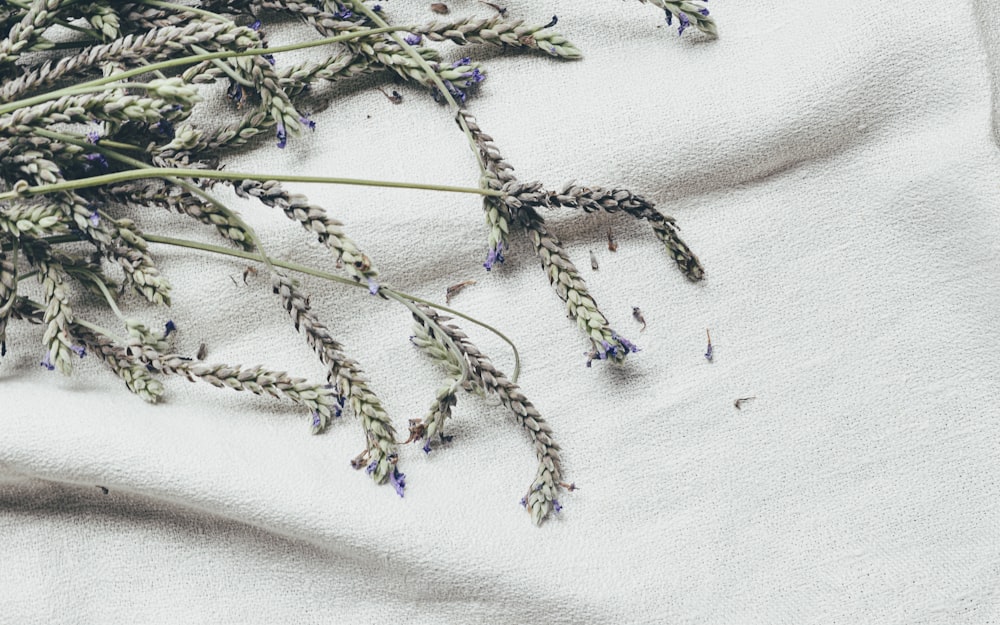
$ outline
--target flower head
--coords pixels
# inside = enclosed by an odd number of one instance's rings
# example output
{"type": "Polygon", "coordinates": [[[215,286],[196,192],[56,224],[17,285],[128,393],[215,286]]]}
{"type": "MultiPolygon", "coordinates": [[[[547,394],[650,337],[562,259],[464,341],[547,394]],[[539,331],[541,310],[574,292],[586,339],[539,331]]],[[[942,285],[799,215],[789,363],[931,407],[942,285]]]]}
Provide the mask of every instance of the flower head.
{"type": "Polygon", "coordinates": [[[404,496],[405,480],[405,474],[399,472],[397,468],[394,466],[389,478],[398,495],[402,498],[404,496]]]}
{"type": "Polygon", "coordinates": [[[51,351],[46,351],[45,355],[43,359],[40,363],[40,365],[50,371],[54,370],[55,368],[51,361],[51,351]]]}
{"type": "Polygon", "coordinates": [[[285,148],[287,144],[287,132],[285,127],[283,123],[279,121],[277,124],[276,135],[278,140],[277,147],[281,149],[285,148]]]}
{"type": "Polygon", "coordinates": [[[491,271],[495,263],[503,263],[504,261],[503,251],[504,245],[502,241],[497,243],[496,246],[489,251],[486,261],[483,265],[487,271],[491,271]]]}

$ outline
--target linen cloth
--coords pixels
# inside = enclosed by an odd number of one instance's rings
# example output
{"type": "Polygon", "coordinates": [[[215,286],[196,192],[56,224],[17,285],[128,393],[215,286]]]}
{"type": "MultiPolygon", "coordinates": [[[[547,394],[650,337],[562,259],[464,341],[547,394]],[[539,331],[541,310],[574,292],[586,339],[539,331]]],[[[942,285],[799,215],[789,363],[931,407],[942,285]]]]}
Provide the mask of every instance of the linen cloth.
{"type": "MultiPolygon", "coordinates": [[[[468,106],[522,179],[628,188],[674,216],[708,276],[694,285],[679,273],[647,226],[622,216],[546,212],[613,326],[643,349],[623,366],[584,366],[587,343],[569,320],[520,232],[503,266],[485,273],[486,231],[477,197],[406,190],[288,185],[329,209],[396,288],[443,303],[446,286],[475,279],[451,304],[505,332],[521,349],[521,388],[549,421],[563,450],[565,476],[580,488],[562,497],[563,511],[537,529],[518,504],[537,468],[529,440],[495,399],[461,395],[449,428],[454,440],[426,455],[414,444],[400,449],[407,486],[403,499],[347,466],[365,444],[357,419],[347,414],[324,435],[309,435],[309,414],[287,403],[168,378],[166,401],[153,407],[132,396],[93,358],[82,359],[69,379],[39,368],[41,330],[14,323],[0,371],[0,621],[14,623],[987,623],[1000,621],[1000,125],[1000,8],[993,2],[931,3],[711,2],[721,38],[676,34],[650,6],[606,0],[507,2],[508,14],[541,24],[558,14],[557,29],[584,51],[574,63],[483,47],[446,50],[484,61],[490,73],[468,106]],[[705,360],[706,328],[711,330],[715,362],[705,360]],[[609,227],[620,243],[617,253],[606,249],[609,227]],[[646,331],[630,315],[635,305],[644,312],[646,331]]],[[[476,186],[476,162],[446,109],[418,90],[375,78],[332,87],[336,104],[312,110],[318,126],[280,151],[269,141],[227,162],[226,169],[374,178],[476,186]],[[396,106],[371,86],[398,89],[405,100],[396,106]]],[[[174,287],[173,307],[136,313],[153,324],[175,321],[177,350],[193,354],[204,341],[210,362],[263,365],[321,381],[324,373],[260,275],[241,279],[245,263],[161,245],[153,250],[174,287]]],[[[426,411],[445,375],[410,345],[407,310],[354,289],[303,279],[314,309],[363,366],[401,433],[426,411]]],[[[276,211],[219,192],[261,231],[270,254],[332,270],[331,255],[276,211]]],[[[212,241],[212,232],[176,217],[151,213],[138,218],[148,231],[212,241]]],[[[512,371],[511,351],[496,336],[459,322],[501,370],[512,371]]],[[[383,8],[396,23],[434,17],[427,8],[391,0],[383,8]]],[[[455,0],[453,14],[489,14],[489,6],[455,0]]]]}

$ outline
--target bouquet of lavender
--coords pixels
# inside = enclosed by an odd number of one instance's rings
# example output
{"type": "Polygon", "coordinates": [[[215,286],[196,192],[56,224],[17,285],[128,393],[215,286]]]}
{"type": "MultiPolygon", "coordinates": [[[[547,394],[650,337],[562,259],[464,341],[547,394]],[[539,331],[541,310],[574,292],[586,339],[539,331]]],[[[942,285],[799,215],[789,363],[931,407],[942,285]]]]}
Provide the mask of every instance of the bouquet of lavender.
{"type": "MultiPolygon", "coordinates": [[[[460,391],[496,394],[531,438],[540,465],[522,503],[537,524],[560,507],[559,491],[575,488],[564,481],[551,428],[511,378],[500,371],[444,313],[479,322],[445,306],[415,297],[381,282],[374,261],[347,235],[343,224],[302,195],[284,190],[283,181],[407,187],[480,195],[487,225],[485,269],[490,272],[505,260],[511,234],[522,231],[531,243],[551,284],[587,339],[587,367],[596,359],[620,363],[639,348],[612,328],[539,209],[562,208],[625,213],[648,222],[672,259],[691,281],[704,277],[699,261],[680,238],[674,220],[631,191],[574,185],[554,191],[520,180],[465,105],[486,71],[468,56],[447,64],[436,44],[489,45],[541,52],[557,59],[578,59],[581,51],[549,25],[530,25],[508,16],[501,6],[490,17],[442,18],[423,24],[393,25],[381,6],[360,1],[205,0],[199,3],[29,0],[6,2],[0,10],[0,341],[0,354],[6,354],[6,333],[24,323],[42,325],[38,362],[46,368],[70,375],[74,359],[96,355],[140,398],[154,403],[164,394],[159,376],[174,373],[218,386],[285,398],[304,407],[317,434],[348,409],[360,419],[365,448],[350,464],[403,495],[406,480],[398,465],[398,444],[416,442],[427,451],[448,437],[444,429],[460,391]],[[479,187],[455,187],[376,180],[252,174],[221,169],[227,155],[265,141],[292,150],[291,137],[315,125],[298,104],[314,85],[381,72],[421,86],[445,105],[474,150],[480,169],[479,187]],[[150,245],[171,245],[247,259],[268,276],[274,295],[328,371],[326,383],[316,383],[265,368],[206,363],[206,354],[182,355],[171,349],[172,322],[157,328],[126,312],[129,303],[170,304],[170,283],[158,269],[150,245]],[[293,276],[296,272],[353,285],[408,308],[416,322],[412,342],[443,366],[448,376],[423,419],[410,420],[408,440],[403,441],[359,365],[322,321],[293,276]],[[213,192],[219,183],[281,211],[329,249],[340,275],[273,257],[252,227],[213,192]],[[211,225],[223,240],[216,246],[144,231],[132,217],[153,206],[211,225]],[[319,35],[310,41],[270,47],[262,24],[291,19],[305,20],[319,35]],[[204,85],[224,82],[233,121],[198,119],[204,85]],[[121,322],[118,328],[106,328],[73,312],[80,301],[103,303],[121,322]],[[282,52],[335,44],[336,53],[298,64],[279,63],[282,52]]],[[[647,0],[664,11],[667,23],[715,36],[715,26],[703,0],[647,0]]]]}

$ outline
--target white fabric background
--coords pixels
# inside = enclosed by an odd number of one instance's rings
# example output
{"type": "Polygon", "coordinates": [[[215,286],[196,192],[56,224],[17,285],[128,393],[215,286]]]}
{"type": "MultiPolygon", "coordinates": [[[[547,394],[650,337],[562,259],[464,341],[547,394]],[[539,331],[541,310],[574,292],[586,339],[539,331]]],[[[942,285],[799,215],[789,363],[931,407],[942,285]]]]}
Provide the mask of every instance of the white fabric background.
{"type": "MultiPolygon", "coordinates": [[[[40,330],[14,324],[0,372],[0,621],[23,623],[319,623],[987,623],[1000,621],[1000,156],[1000,8],[994,3],[842,3],[712,2],[722,38],[677,37],[653,8],[607,0],[531,2],[508,2],[509,13],[541,24],[557,13],[558,29],[586,52],[578,63],[475,47],[462,51],[486,62],[490,75],[470,107],[523,179],[626,187],[659,203],[706,266],[706,282],[693,286],[678,273],[648,228],[627,218],[554,212],[548,215],[612,323],[644,350],[623,368],[583,366],[586,347],[521,237],[501,270],[484,273],[485,229],[476,197],[347,187],[294,187],[330,209],[381,268],[386,284],[442,302],[446,285],[475,277],[453,305],[504,330],[523,350],[522,389],[550,421],[564,450],[566,476],[582,488],[564,497],[562,515],[536,529],[517,503],[536,471],[530,443],[496,401],[460,396],[449,446],[426,457],[417,446],[403,447],[400,463],[409,483],[404,500],[348,468],[364,444],[359,424],[349,416],[323,436],[308,435],[308,415],[288,404],[171,379],[164,405],[145,406],[90,357],[68,379],[38,368],[40,330]],[[715,363],[704,360],[704,328],[712,328],[715,363]],[[641,306],[649,328],[640,334],[630,307],[641,306]],[[608,253],[604,236],[611,225],[621,249],[608,253]],[[588,268],[591,248],[601,261],[598,272],[588,268]],[[758,397],[737,412],[735,397],[758,397]]],[[[337,105],[314,113],[320,128],[280,152],[267,142],[226,167],[474,185],[478,174],[468,147],[444,108],[412,88],[397,107],[369,88],[379,80],[339,87],[337,105]]],[[[239,262],[167,248],[155,249],[176,293],[171,310],[140,312],[150,322],[176,321],[178,348],[193,353],[204,340],[213,362],[263,364],[320,380],[322,371],[260,277],[243,287],[239,262]]],[[[357,290],[306,281],[315,308],[365,368],[400,430],[426,410],[444,377],[410,346],[407,311],[357,290]]],[[[263,232],[272,254],[330,268],[329,255],[289,221],[260,205],[233,201],[263,232]]],[[[148,215],[146,229],[211,240],[212,233],[173,217],[148,215]]],[[[499,340],[462,323],[500,368],[511,371],[510,353],[499,340]]],[[[392,18],[433,17],[425,7],[383,2],[392,18]]],[[[455,14],[488,13],[478,2],[454,0],[455,14]]]]}

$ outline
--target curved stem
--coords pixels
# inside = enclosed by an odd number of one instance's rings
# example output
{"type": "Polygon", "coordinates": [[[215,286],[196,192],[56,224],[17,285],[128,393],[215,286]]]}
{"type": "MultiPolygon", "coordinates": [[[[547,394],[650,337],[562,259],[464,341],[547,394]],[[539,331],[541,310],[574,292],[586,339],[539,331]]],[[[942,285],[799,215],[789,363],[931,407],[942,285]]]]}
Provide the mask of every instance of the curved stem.
{"type": "MultiPolygon", "coordinates": [[[[380,291],[388,295],[395,295],[411,301],[423,304],[464,319],[481,327],[492,333],[509,345],[512,350],[515,363],[512,381],[517,381],[520,369],[520,358],[519,351],[512,340],[496,328],[469,315],[454,309],[380,284],[380,291]]],[[[170,245],[231,256],[258,262],[266,262],[261,254],[226,248],[210,244],[145,233],[142,237],[149,242],[170,245]]],[[[368,285],[363,284],[347,278],[296,263],[273,258],[267,258],[274,266],[357,288],[369,289],[368,285]]],[[[54,243],[78,240],[70,235],[63,237],[51,237],[45,240],[54,243]]]]}
{"type": "MultiPolygon", "coordinates": [[[[470,378],[470,374],[468,360],[464,358],[461,351],[447,332],[438,330],[438,338],[444,342],[455,356],[459,363],[460,369],[460,374],[455,380],[450,388],[449,393],[453,394],[470,378]]],[[[389,290],[386,294],[390,298],[395,300],[409,309],[411,313],[421,318],[427,324],[429,328],[438,328],[439,324],[416,306],[410,301],[393,291],[389,290]]]]}
{"type": "MultiPolygon", "coordinates": [[[[394,41],[413,59],[417,62],[428,76],[435,84],[451,107],[457,121],[466,136],[483,176],[487,174],[486,165],[473,136],[464,119],[459,113],[461,109],[441,79],[425,59],[408,44],[404,38],[395,33],[389,33],[394,41]]],[[[364,4],[361,0],[353,3],[353,6],[381,28],[389,27],[388,23],[377,13],[364,4]]]]}

